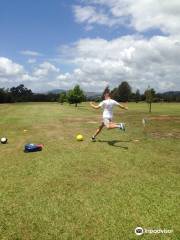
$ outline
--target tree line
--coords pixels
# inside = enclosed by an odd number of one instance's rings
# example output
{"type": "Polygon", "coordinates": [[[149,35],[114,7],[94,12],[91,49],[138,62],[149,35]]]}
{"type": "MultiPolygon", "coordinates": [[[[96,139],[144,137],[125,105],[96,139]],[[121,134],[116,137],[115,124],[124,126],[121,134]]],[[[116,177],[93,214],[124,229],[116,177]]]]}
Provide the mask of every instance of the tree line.
{"type": "Polygon", "coordinates": [[[9,89],[0,88],[0,103],[6,103],[25,102],[53,102],[58,100],[59,96],[59,94],[50,93],[46,94],[38,93],[33,93],[31,89],[26,88],[23,84],[21,84],[16,87],[13,87],[9,89]]]}
{"type": "Polygon", "coordinates": [[[75,106],[83,101],[86,101],[86,97],[83,91],[80,87],[81,86],[77,85],[72,89],[66,92],[58,93],[51,93],[53,92],[47,93],[33,93],[31,89],[26,88],[23,84],[21,84],[16,87],[13,87],[9,89],[0,88],[0,103],[6,103],[25,102],[61,102],[59,103],[67,102],[70,104],[75,104],[75,106]]]}
{"type": "Polygon", "coordinates": [[[123,81],[119,86],[111,90],[110,89],[108,85],[104,90],[103,95],[102,93],[101,99],[106,91],[112,92],[111,93],[112,98],[119,102],[128,102],[126,101],[133,102],[137,102],[137,103],[141,101],[152,102],[180,102],[180,91],[174,91],[162,93],[157,93],[153,87],[152,89],[149,85],[147,88],[143,93],[140,93],[140,91],[138,88],[134,93],[129,83],[125,81],[123,81]]]}
{"type": "Polygon", "coordinates": [[[22,84],[16,87],[13,87],[8,89],[0,88],[0,103],[28,102],[58,102],[62,104],[67,101],[70,104],[75,104],[75,106],[83,101],[94,101],[98,102],[102,100],[105,92],[107,91],[111,92],[112,98],[119,102],[126,102],[128,101],[137,103],[141,101],[146,101],[151,105],[152,102],[180,102],[180,91],[172,92],[161,93],[157,93],[153,88],[148,87],[144,92],[145,93],[140,93],[140,91],[138,88],[134,93],[131,87],[128,82],[124,81],[117,87],[111,90],[108,85],[105,89],[102,94],[97,94],[96,96],[86,97],[86,95],[78,84],[73,89],[59,93],[33,93],[32,90],[27,88],[22,84]]]}

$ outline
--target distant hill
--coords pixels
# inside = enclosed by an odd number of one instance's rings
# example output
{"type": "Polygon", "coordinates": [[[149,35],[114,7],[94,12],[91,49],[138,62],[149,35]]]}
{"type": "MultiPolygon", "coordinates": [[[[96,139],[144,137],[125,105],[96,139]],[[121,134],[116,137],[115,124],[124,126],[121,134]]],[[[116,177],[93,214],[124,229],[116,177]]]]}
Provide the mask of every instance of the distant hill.
{"type": "Polygon", "coordinates": [[[85,94],[87,98],[92,97],[98,97],[102,95],[102,93],[94,92],[85,92],[85,94]]]}
{"type": "Polygon", "coordinates": [[[172,102],[174,102],[172,101],[179,102],[180,100],[180,91],[167,91],[169,92],[159,93],[156,95],[165,101],[172,102]]]}
{"type": "MultiPolygon", "coordinates": [[[[173,99],[177,97],[179,98],[180,96],[180,91],[169,91],[161,93],[156,93],[163,98],[173,98],[173,99]]],[[[87,92],[89,91],[85,92],[87,91],[84,92],[87,98],[88,99],[101,97],[102,93],[96,92],[87,92]]],[[[58,94],[63,92],[67,92],[69,90],[59,89],[54,89],[47,92],[48,93],[58,94]]]]}
{"type": "Polygon", "coordinates": [[[51,93],[56,94],[64,92],[68,91],[67,90],[61,89],[54,89],[49,91],[46,93],[51,93]]]}
{"type": "MultiPolygon", "coordinates": [[[[84,92],[87,98],[92,97],[97,97],[101,96],[101,93],[95,92],[85,92],[87,91],[84,92]]],[[[50,91],[47,92],[49,93],[58,94],[59,93],[66,92],[69,90],[59,89],[54,89],[50,91]]]]}
{"type": "Polygon", "coordinates": [[[167,95],[180,96],[180,91],[167,91],[169,92],[164,92],[163,95],[167,95]]]}

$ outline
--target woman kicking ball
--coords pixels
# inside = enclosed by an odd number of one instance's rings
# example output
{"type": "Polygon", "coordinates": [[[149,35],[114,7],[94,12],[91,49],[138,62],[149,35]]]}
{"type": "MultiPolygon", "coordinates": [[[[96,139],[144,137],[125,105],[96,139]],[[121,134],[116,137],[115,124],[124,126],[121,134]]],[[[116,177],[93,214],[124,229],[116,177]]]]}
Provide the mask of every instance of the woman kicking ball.
{"type": "Polygon", "coordinates": [[[90,102],[91,107],[92,107],[95,109],[103,108],[103,119],[101,124],[94,134],[91,139],[92,141],[96,141],[96,136],[100,133],[104,126],[106,126],[107,129],[111,129],[118,128],[124,131],[125,131],[125,124],[123,123],[119,123],[119,124],[112,122],[113,114],[113,107],[116,106],[117,106],[123,109],[128,110],[128,108],[120,104],[116,101],[112,99],[111,100],[111,96],[109,92],[106,92],[104,96],[105,100],[101,101],[99,105],[95,105],[94,103],[90,102]]]}

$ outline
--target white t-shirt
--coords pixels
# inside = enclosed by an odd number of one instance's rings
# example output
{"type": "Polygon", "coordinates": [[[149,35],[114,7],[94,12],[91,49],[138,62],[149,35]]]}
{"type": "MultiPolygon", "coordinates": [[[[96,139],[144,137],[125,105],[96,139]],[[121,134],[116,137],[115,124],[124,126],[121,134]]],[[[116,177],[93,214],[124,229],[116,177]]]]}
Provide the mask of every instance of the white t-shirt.
{"type": "Polygon", "coordinates": [[[99,106],[103,108],[103,118],[105,118],[112,119],[113,115],[113,108],[114,106],[118,106],[119,104],[118,102],[112,99],[109,99],[105,100],[101,102],[100,102],[99,106]]]}

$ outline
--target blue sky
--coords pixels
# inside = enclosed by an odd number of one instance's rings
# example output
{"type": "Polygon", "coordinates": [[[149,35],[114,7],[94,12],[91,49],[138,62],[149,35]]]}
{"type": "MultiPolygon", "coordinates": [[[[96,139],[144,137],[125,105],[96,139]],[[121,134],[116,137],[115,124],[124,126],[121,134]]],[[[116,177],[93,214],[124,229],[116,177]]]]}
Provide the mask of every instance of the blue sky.
{"type": "Polygon", "coordinates": [[[0,29],[1,33],[0,44],[0,83],[2,87],[8,87],[22,83],[30,87],[35,91],[45,91],[55,88],[71,88],[75,84],[79,84],[86,90],[88,89],[92,91],[103,89],[108,83],[112,88],[124,80],[129,81],[133,88],[143,90],[149,85],[156,87],[158,91],[173,90],[173,88],[179,88],[179,83],[176,78],[179,74],[178,70],[174,72],[176,68],[176,56],[171,54],[180,53],[178,48],[179,37],[178,33],[179,29],[178,22],[179,18],[178,14],[174,14],[174,9],[180,8],[179,1],[169,2],[165,0],[166,4],[158,6],[156,0],[152,1],[151,5],[145,4],[142,0],[138,0],[139,8],[130,0],[104,0],[100,1],[92,0],[65,0],[18,0],[14,1],[6,0],[0,0],[0,29]],[[173,25],[167,20],[167,16],[173,19],[173,25]],[[146,61],[149,66],[149,70],[144,64],[146,61]],[[168,48],[172,50],[168,53],[168,48]]]}
{"type": "Polygon", "coordinates": [[[34,51],[42,52],[44,55],[49,56],[53,55],[59,45],[74,41],[83,34],[82,30],[74,23],[72,14],[71,13],[71,5],[65,3],[65,1],[52,0],[48,0],[44,1],[43,0],[33,1],[23,0],[9,1],[1,1],[0,2],[1,15],[0,28],[2,32],[0,50],[1,54],[7,55],[16,59],[20,57],[18,53],[24,49],[31,49],[34,51]]]}
{"type": "Polygon", "coordinates": [[[68,44],[77,41],[82,38],[91,37],[89,38],[101,37],[107,39],[112,39],[116,37],[134,32],[134,30],[125,27],[125,26],[120,29],[109,29],[99,26],[91,31],[84,30],[83,25],[77,24],[74,20],[74,16],[72,10],[73,5],[75,5],[78,1],[66,0],[36,0],[19,0],[13,1],[7,0],[1,0],[0,3],[1,15],[0,19],[1,39],[0,51],[2,55],[5,55],[19,61],[25,61],[19,54],[19,52],[25,49],[31,49],[34,51],[40,52],[44,54],[44,58],[53,57],[56,53],[57,48],[61,45],[68,44]]]}

